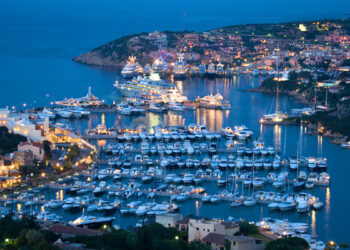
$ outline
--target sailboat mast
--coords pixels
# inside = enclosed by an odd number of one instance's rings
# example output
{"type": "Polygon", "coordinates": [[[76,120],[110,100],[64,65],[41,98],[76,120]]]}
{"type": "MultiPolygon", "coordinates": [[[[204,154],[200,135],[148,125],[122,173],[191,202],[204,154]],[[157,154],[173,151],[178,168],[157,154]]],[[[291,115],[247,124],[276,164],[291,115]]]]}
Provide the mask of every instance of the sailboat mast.
{"type": "Polygon", "coordinates": [[[317,97],[317,93],[316,92],[317,88],[316,90],[317,84],[317,72],[316,74],[316,78],[314,86],[314,90],[315,98],[314,96],[315,101],[314,102],[314,107],[316,111],[317,97]]]}
{"type": "Polygon", "coordinates": [[[276,63],[277,76],[277,80],[276,95],[276,115],[278,118],[279,114],[279,47],[278,49],[276,63]]]}
{"type": "MultiPolygon", "coordinates": [[[[316,94],[317,88],[316,90],[317,86],[317,84],[318,74],[316,69],[315,77],[315,81],[314,90],[315,98],[314,107],[316,112],[317,98],[317,92],[316,94]]],[[[316,59],[317,61],[317,56],[316,51],[314,51],[316,59]]]]}

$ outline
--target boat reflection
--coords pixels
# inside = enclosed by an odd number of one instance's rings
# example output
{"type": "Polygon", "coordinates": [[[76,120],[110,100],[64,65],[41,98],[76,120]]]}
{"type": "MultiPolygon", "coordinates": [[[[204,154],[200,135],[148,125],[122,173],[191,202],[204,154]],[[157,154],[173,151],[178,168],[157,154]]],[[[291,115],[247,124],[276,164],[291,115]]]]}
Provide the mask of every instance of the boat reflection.
{"type": "Polygon", "coordinates": [[[276,152],[280,152],[281,150],[281,126],[279,125],[274,125],[274,145],[276,152]]]}
{"type": "Polygon", "coordinates": [[[318,154],[319,156],[322,155],[323,141],[323,137],[322,135],[318,135],[317,139],[318,149],[318,154]]]}
{"type": "Polygon", "coordinates": [[[160,125],[161,121],[161,115],[152,113],[153,112],[150,112],[146,114],[146,120],[145,124],[148,131],[149,132],[153,132],[153,127],[160,125]]]}
{"type": "Polygon", "coordinates": [[[312,210],[311,213],[311,230],[312,236],[316,236],[316,214],[315,210],[312,210]]]}
{"type": "Polygon", "coordinates": [[[227,110],[228,111],[217,110],[211,109],[199,108],[195,110],[196,114],[196,121],[197,125],[204,124],[210,131],[214,132],[220,132],[222,127],[223,127],[223,112],[230,112],[227,110]]]}
{"type": "Polygon", "coordinates": [[[200,204],[198,200],[197,199],[195,203],[196,211],[196,216],[200,216],[200,204]]]}
{"type": "Polygon", "coordinates": [[[173,126],[184,126],[185,124],[185,119],[182,114],[179,114],[176,112],[169,111],[167,116],[165,116],[164,122],[166,125],[173,126]]]}

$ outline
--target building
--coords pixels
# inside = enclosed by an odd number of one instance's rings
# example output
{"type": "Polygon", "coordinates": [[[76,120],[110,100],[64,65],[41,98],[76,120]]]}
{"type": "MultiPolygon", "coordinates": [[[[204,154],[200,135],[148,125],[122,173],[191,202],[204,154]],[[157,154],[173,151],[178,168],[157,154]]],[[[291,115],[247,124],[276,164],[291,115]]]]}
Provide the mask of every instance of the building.
{"type": "Polygon", "coordinates": [[[224,250],[225,248],[225,235],[213,233],[208,233],[202,240],[202,242],[208,246],[209,246],[214,250],[224,250]]]}
{"type": "Polygon", "coordinates": [[[167,43],[168,43],[167,39],[167,35],[165,33],[157,32],[159,31],[155,31],[150,33],[149,33],[148,37],[147,37],[151,44],[157,47],[159,48],[157,49],[166,49],[167,47],[167,43]]]}
{"type": "Polygon", "coordinates": [[[177,221],[175,226],[177,230],[178,229],[180,231],[187,231],[188,233],[188,225],[190,218],[188,217],[186,217],[181,220],[177,221]]]}
{"type": "Polygon", "coordinates": [[[210,233],[214,233],[218,234],[225,235],[225,225],[220,222],[216,221],[207,220],[201,219],[190,219],[188,225],[188,240],[189,242],[197,240],[201,240],[210,233]]]}
{"type": "Polygon", "coordinates": [[[46,140],[45,131],[48,131],[49,125],[49,121],[48,117],[42,124],[37,123],[37,124],[32,122],[29,118],[30,117],[22,116],[13,116],[15,117],[11,117],[7,120],[8,124],[8,128],[14,133],[20,134],[27,137],[28,138],[33,141],[41,141],[46,140]]]}
{"type": "Polygon", "coordinates": [[[53,232],[53,233],[61,235],[62,238],[71,238],[77,236],[99,236],[103,235],[103,232],[99,230],[85,228],[69,226],[58,224],[54,224],[49,227],[49,231],[53,232]]]}
{"type": "Polygon", "coordinates": [[[233,250],[261,250],[265,249],[265,244],[260,240],[252,237],[246,236],[226,236],[226,238],[229,242],[230,240],[231,245],[230,249],[233,250]]]}
{"type": "Polygon", "coordinates": [[[222,222],[222,223],[225,227],[225,235],[230,236],[231,236],[237,233],[238,231],[239,233],[239,223],[231,222],[232,223],[226,222],[222,222]]]}
{"type": "Polygon", "coordinates": [[[7,128],[7,121],[9,117],[10,112],[8,108],[8,107],[4,108],[1,108],[0,111],[0,126],[6,126],[7,128]]]}
{"type": "Polygon", "coordinates": [[[32,151],[28,150],[24,151],[18,151],[14,152],[13,159],[13,163],[18,166],[32,166],[33,164],[34,156],[32,151]]]}
{"type": "Polygon", "coordinates": [[[177,214],[165,213],[167,214],[157,215],[155,221],[155,222],[160,224],[167,228],[170,227],[174,227],[175,229],[177,221],[179,221],[183,218],[181,214],[177,214]]]}
{"type": "Polygon", "coordinates": [[[51,132],[47,135],[47,139],[51,142],[57,144],[67,143],[70,144],[76,144],[80,145],[82,142],[81,138],[72,132],[71,131],[60,128],[55,128],[55,130],[51,132]]]}
{"type": "Polygon", "coordinates": [[[21,142],[18,146],[18,151],[28,151],[28,150],[32,152],[34,157],[34,159],[41,161],[44,159],[44,151],[43,144],[40,142],[28,141],[24,141],[26,142],[21,142]]]}
{"type": "Polygon", "coordinates": [[[261,250],[265,249],[265,244],[260,240],[252,237],[246,236],[233,236],[223,235],[215,233],[208,233],[202,240],[203,243],[212,248],[210,249],[217,250],[222,250],[226,249],[226,246],[229,245],[231,250],[261,250]]]}

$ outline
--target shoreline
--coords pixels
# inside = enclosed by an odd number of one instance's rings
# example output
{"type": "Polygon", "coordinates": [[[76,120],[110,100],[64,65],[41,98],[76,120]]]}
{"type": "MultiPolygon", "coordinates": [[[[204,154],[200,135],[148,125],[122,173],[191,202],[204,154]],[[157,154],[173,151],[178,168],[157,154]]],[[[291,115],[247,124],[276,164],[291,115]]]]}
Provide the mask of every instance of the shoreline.
{"type": "MultiPolygon", "coordinates": [[[[330,129],[325,130],[325,128],[321,120],[316,123],[311,123],[313,122],[303,120],[303,118],[307,117],[308,116],[303,116],[301,117],[300,118],[300,125],[302,126],[306,126],[308,130],[307,135],[321,135],[329,139],[329,142],[336,145],[340,145],[347,142],[348,138],[348,136],[346,136],[338,132],[334,132],[330,129]]],[[[294,97],[295,100],[302,104],[305,104],[310,105],[310,101],[309,103],[300,93],[296,93],[295,91],[280,91],[280,94],[289,96],[290,97],[294,97]]],[[[244,91],[247,91],[245,92],[258,93],[267,94],[271,95],[275,95],[276,91],[265,89],[258,87],[250,89],[244,91]]],[[[285,123],[281,125],[296,125],[296,123],[285,123]]]]}

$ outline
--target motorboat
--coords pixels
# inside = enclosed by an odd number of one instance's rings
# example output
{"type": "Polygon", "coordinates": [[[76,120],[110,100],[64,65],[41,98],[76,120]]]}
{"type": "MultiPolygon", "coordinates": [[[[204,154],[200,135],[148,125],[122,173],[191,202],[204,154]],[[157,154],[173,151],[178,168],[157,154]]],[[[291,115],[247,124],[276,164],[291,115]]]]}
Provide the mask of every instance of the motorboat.
{"type": "Polygon", "coordinates": [[[256,200],[252,197],[248,197],[248,198],[244,200],[243,204],[246,206],[254,206],[256,204],[256,200]]]}
{"type": "Polygon", "coordinates": [[[86,227],[94,229],[97,229],[104,225],[109,224],[111,224],[115,217],[103,217],[85,216],[80,216],[80,217],[68,223],[69,225],[74,226],[82,227],[86,227]]]}

